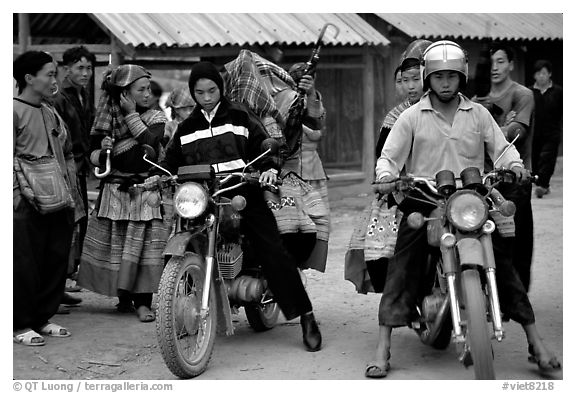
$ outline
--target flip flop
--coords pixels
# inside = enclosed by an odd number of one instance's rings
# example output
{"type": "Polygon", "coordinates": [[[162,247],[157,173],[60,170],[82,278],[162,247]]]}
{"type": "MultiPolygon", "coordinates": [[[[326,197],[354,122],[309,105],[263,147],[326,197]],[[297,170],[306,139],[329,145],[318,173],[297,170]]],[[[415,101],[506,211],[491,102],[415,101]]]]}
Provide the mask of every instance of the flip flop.
{"type": "Polygon", "coordinates": [[[540,358],[535,352],[532,344],[529,344],[528,349],[529,354],[528,361],[537,365],[540,371],[557,371],[562,368],[561,364],[553,354],[546,362],[540,358]]]}
{"type": "Polygon", "coordinates": [[[141,322],[153,322],[155,319],[155,313],[152,311],[146,306],[141,305],[137,308],[136,313],[138,317],[141,322]]]}
{"type": "Polygon", "coordinates": [[[65,328],[59,325],[52,323],[49,322],[41,328],[40,328],[39,332],[44,335],[49,335],[47,336],[63,338],[71,336],[70,332],[65,328]]]}
{"type": "Polygon", "coordinates": [[[43,337],[34,331],[31,329],[27,331],[13,336],[13,342],[27,346],[41,346],[45,345],[45,341],[43,337]]]}
{"type": "Polygon", "coordinates": [[[388,372],[390,368],[390,364],[387,360],[384,366],[379,365],[375,362],[368,363],[365,370],[365,377],[370,378],[382,378],[386,377],[388,372]]]}

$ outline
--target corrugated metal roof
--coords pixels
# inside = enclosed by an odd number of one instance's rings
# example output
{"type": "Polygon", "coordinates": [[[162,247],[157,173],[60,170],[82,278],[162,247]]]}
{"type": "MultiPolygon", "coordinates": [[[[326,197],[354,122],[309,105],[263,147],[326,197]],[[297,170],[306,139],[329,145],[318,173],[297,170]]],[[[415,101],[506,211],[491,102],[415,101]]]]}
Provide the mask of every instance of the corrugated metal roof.
{"type": "Polygon", "coordinates": [[[410,36],[416,38],[430,38],[435,39],[445,37],[451,37],[463,39],[470,39],[489,38],[503,40],[554,40],[563,38],[563,15],[547,13],[539,14],[486,13],[442,14],[385,14],[379,13],[379,17],[410,36]]]}
{"type": "Polygon", "coordinates": [[[324,37],[324,43],[330,45],[389,45],[388,40],[356,14],[337,14],[333,13],[303,14],[259,13],[252,14],[236,13],[217,13],[213,14],[203,13],[99,13],[93,15],[123,43],[127,45],[140,46],[165,46],[193,47],[234,45],[285,44],[309,45],[315,43],[324,24],[330,22],[341,28],[338,37],[334,39],[334,29],[329,27],[324,37]]]}

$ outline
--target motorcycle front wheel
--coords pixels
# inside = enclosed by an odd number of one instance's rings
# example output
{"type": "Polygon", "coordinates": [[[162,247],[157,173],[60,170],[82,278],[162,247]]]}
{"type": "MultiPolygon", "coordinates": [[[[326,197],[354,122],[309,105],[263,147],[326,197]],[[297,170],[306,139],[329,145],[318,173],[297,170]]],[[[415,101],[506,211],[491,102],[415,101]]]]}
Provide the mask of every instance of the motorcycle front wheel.
{"type": "Polygon", "coordinates": [[[271,329],[276,325],[280,309],[276,302],[272,302],[264,304],[262,303],[252,305],[252,303],[244,306],[247,319],[251,327],[257,332],[265,331],[271,329]]]}
{"type": "Polygon", "coordinates": [[[205,280],[205,270],[203,260],[195,254],[187,252],[183,257],[172,257],[164,269],[159,286],[156,325],[156,331],[160,349],[164,361],[171,372],[181,378],[192,378],[202,373],[206,370],[212,354],[216,335],[217,318],[215,294],[213,286],[210,287],[209,300],[209,309],[207,315],[202,315],[201,310],[203,289],[205,280]]]}
{"type": "Polygon", "coordinates": [[[485,297],[481,286],[479,272],[473,268],[462,272],[461,276],[462,280],[462,289],[464,293],[464,298],[467,317],[467,335],[467,341],[469,345],[473,362],[475,377],[480,380],[495,379],[492,348],[487,326],[486,315],[486,306],[485,297]]]}

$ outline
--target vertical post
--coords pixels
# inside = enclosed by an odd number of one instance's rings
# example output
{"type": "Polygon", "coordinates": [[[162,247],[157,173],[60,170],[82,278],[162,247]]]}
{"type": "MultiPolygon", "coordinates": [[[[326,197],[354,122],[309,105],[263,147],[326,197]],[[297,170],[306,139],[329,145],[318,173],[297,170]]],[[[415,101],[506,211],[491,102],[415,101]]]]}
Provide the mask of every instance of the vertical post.
{"type": "Polygon", "coordinates": [[[25,13],[19,13],[18,16],[19,30],[18,35],[20,54],[21,54],[27,51],[28,47],[31,43],[30,36],[30,31],[29,14],[25,13]]]}
{"type": "Polygon", "coordinates": [[[110,65],[113,67],[120,65],[121,61],[121,55],[119,46],[116,37],[111,34],[110,33],[111,46],[110,61],[110,65]]]}
{"type": "Polygon", "coordinates": [[[362,171],[364,172],[366,181],[372,181],[375,164],[374,152],[373,152],[375,144],[374,137],[374,79],[374,68],[372,55],[370,53],[367,44],[364,49],[363,96],[363,101],[364,113],[363,122],[362,171]]]}

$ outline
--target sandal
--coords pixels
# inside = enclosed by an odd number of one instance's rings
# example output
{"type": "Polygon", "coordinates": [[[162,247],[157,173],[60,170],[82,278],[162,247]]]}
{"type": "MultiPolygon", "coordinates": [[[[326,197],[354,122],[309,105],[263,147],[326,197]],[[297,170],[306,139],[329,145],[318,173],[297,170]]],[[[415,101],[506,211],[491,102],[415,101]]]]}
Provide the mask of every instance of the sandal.
{"type": "Polygon", "coordinates": [[[63,338],[71,336],[70,332],[65,328],[59,325],[52,323],[48,322],[48,323],[39,329],[39,333],[53,337],[56,337],[63,338]]]}
{"type": "Polygon", "coordinates": [[[384,366],[381,366],[374,362],[367,364],[365,372],[365,377],[372,378],[382,378],[386,377],[388,372],[390,368],[390,364],[387,360],[384,366]]]}
{"type": "Polygon", "coordinates": [[[19,334],[15,334],[13,337],[13,342],[27,346],[41,346],[45,345],[45,341],[43,337],[34,331],[31,329],[19,334]]]}
{"type": "Polygon", "coordinates": [[[382,378],[386,377],[390,369],[390,365],[389,361],[390,357],[390,352],[388,352],[387,359],[383,365],[378,362],[371,362],[366,365],[365,373],[365,377],[370,378],[382,378]]]}
{"type": "Polygon", "coordinates": [[[557,371],[561,369],[561,364],[553,354],[548,360],[549,361],[544,361],[544,359],[541,359],[539,355],[536,355],[533,345],[529,343],[528,350],[529,354],[528,361],[531,363],[536,363],[540,371],[557,371]]]}
{"type": "Polygon", "coordinates": [[[155,320],[155,314],[149,307],[142,305],[137,308],[136,313],[138,317],[141,322],[151,322],[155,320]]]}

